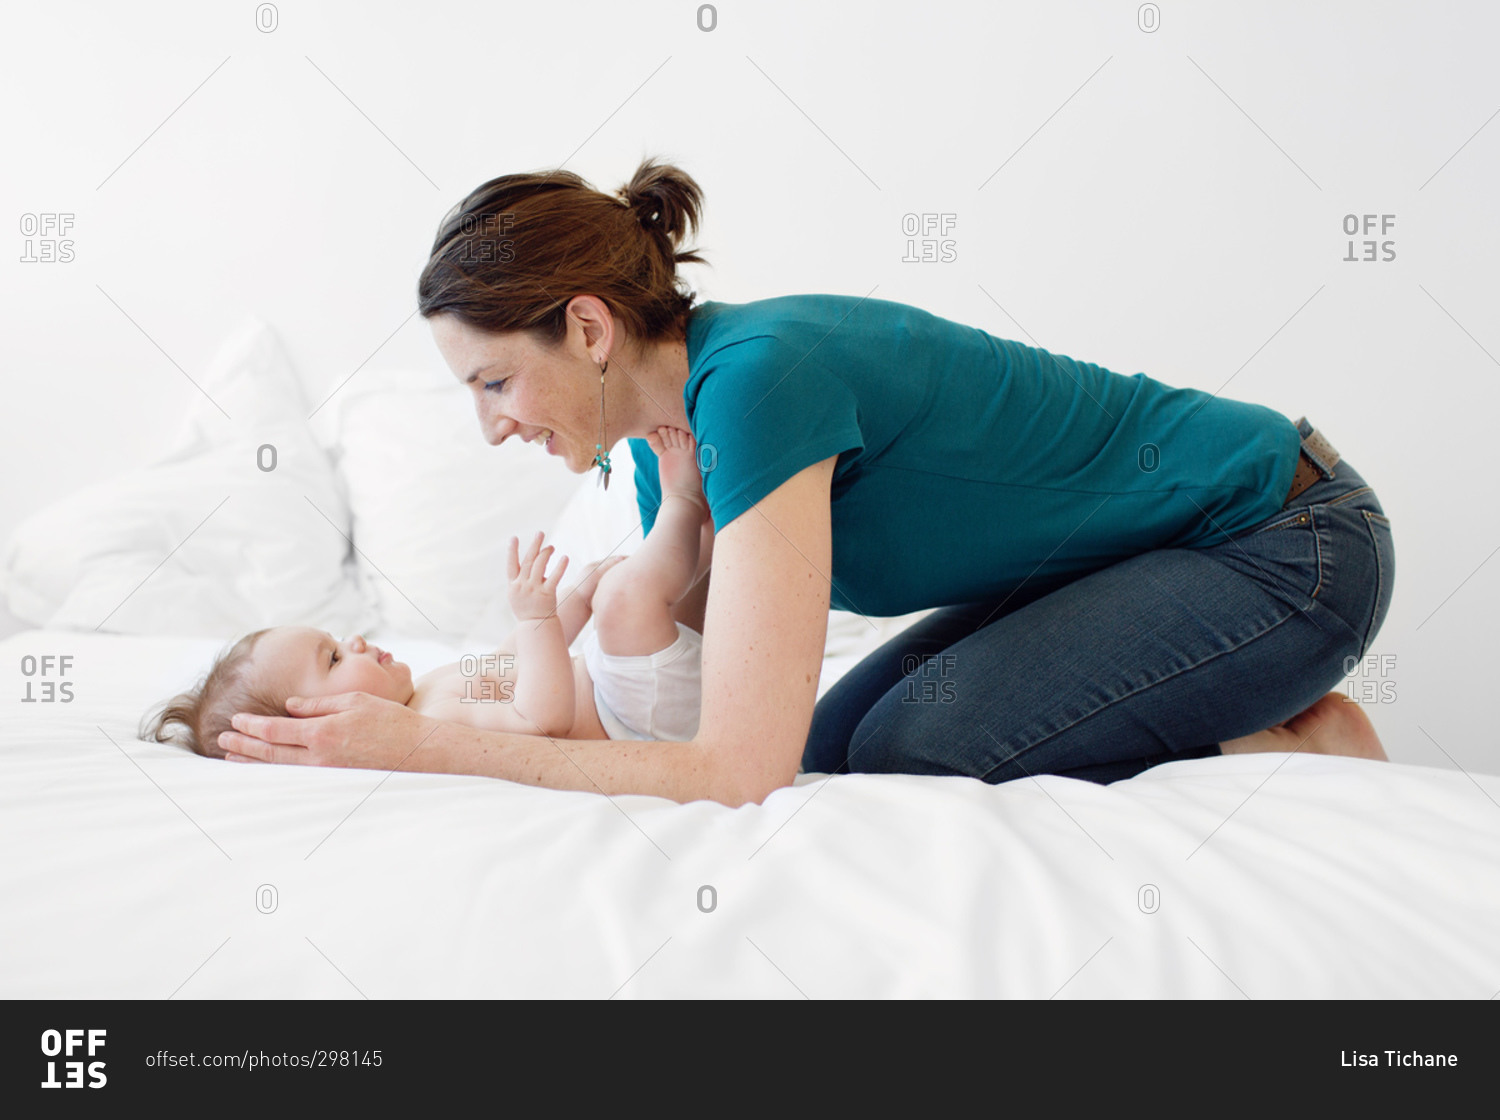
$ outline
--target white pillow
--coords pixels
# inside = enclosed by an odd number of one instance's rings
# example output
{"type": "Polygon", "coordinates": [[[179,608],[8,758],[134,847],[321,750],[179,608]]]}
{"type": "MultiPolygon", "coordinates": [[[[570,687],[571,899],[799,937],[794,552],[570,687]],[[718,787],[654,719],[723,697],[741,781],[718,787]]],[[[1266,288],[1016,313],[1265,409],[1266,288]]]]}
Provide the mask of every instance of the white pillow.
{"type": "Polygon", "coordinates": [[[228,639],[249,630],[281,623],[311,624],[339,633],[361,628],[369,621],[346,561],[349,551],[347,509],[330,464],[306,426],[308,407],[273,329],[249,317],[226,339],[200,382],[185,423],[165,457],[147,467],[88,487],[39,511],[21,524],[0,554],[0,586],[14,615],[43,627],[228,639]]]}
{"type": "Polygon", "coordinates": [[[512,624],[506,595],[507,538],[517,534],[524,545],[538,529],[549,534],[580,480],[538,447],[513,439],[493,448],[482,437],[470,393],[448,375],[429,370],[364,369],[330,399],[337,469],[349,497],[359,582],[384,636],[411,636],[463,643],[498,595],[503,609],[496,621],[504,633],[512,624]]]}

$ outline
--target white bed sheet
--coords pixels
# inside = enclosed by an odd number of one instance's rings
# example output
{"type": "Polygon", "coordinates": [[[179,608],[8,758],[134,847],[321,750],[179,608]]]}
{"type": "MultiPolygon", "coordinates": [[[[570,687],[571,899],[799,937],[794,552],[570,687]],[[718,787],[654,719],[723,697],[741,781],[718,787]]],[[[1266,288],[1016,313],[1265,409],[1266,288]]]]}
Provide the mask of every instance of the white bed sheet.
{"type": "MultiPolygon", "coordinates": [[[[201,671],[217,642],[30,631],[0,643],[9,682],[0,745],[0,842],[3,852],[0,994],[7,998],[880,996],[1125,997],[1493,997],[1500,978],[1500,777],[1356,760],[1270,755],[1182,761],[1107,787],[1053,777],[990,786],[968,779],[907,776],[806,776],[754,807],[541,790],[486,778],[225,764],[133,738],[139,714],[201,671]],[[24,703],[23,655],[70,654],[71,704],[24,703]]],[[[452,655],[433,646],[402,651],[420,668],[452,655]]]]}

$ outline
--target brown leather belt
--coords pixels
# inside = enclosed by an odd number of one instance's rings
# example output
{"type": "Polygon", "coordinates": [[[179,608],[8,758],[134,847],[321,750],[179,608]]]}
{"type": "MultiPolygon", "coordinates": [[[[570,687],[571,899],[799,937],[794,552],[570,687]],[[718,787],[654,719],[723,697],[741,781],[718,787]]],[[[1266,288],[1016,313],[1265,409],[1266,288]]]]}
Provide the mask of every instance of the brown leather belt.
{"type": "MultiPolygon", "coordinates": [[[[1309,435],[1303,436],[1293,480],[1283,508],[1310,486],[1326,477],[1322,468],[1326,468],[1328,478],[1334,476],[1333,468],[1340,458],[1339,453],[1316,428],[1312,428],[1309,435]]],[[[1299,429],[1307,421],[1304,417],[1296,421],[1299,429]]]]}

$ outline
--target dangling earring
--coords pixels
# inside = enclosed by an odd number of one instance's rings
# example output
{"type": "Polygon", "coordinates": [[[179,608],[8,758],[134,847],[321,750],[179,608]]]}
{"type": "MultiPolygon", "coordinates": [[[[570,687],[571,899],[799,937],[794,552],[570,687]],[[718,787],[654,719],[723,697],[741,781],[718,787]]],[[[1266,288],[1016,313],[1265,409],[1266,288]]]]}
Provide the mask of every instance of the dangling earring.
{"type": "Polygon", "coordinates": [[[599,478],[603,487],[607,492],[611,468],[609,452],[605,450],[604,442],[606,438],[605,425],[604,375],[607,369],[608,362],[607,358],[600,366],[601,383],[601,422],[600,443],[596,444],[596,455],[591,465],[598,466],[601,471],[599,478]]]}

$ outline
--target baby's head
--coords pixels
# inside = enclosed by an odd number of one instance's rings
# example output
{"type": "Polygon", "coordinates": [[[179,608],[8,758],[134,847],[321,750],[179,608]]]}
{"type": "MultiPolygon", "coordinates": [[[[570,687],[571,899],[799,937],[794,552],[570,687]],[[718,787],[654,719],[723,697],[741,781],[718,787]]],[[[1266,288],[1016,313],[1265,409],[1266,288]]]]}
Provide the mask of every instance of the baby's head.
{"type": "Polygon", "coordinates": [[[311,698],[348,692],[365,692],[406,705],[414,694],[411,669],[359,636],[340,642],[324,631],[308,627],[278,627],[247,634],[219,656],[204,678],[194,688],[171,699],[148,715],[139,733],[143,739],[178,743],[208,757],[224,758],[217,737],[231,728],[230,720],[235,713],[287,716],[286,699],[292,696],[311,698]]]}

